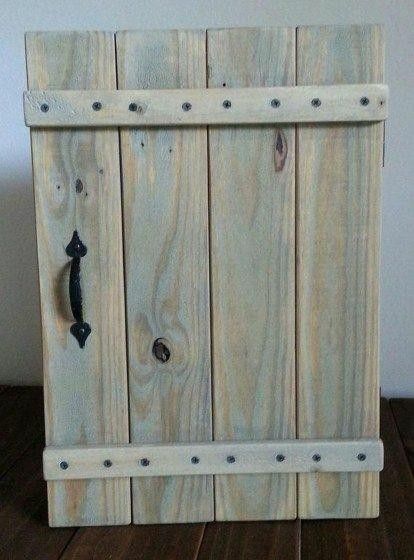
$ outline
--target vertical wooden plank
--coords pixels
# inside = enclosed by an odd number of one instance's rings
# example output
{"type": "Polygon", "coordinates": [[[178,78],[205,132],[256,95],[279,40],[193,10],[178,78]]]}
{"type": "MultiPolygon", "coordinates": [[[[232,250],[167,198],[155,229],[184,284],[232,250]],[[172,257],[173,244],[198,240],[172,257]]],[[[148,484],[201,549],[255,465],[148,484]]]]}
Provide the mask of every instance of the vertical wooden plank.
{"type": "MultiPolygon", "coordinates": [[[[130,396],[131,442],[182,442],[211,440],[210,338],[209,333],[207,137],[206,127],[177,128],[123,129],[121,133],[123,185],[130,396]],[[170,353],[168,361],[162,362],[153,354],[154,342],[160,337],[170,353]]],[[[205,31],[147,31],[143,32],[122,32],[117,34],[118,83],[120,89],[143,88],[201,88],[206,86],[205,31]]],[[[135,523],[162,523],[212,520],[213,516],[213,502],[212,475],[139,479],[133,480],[133,515],[135,523]]]]}
{"type": "MultiPolygon", "coordinates": [[[[378,334],[378,265],[380,173],[382,153],[382,123],[356,124],[298,125],[297,161],[298,231],[297,262],[298,379],[298,435],[302,438],[318,438],[377,437],[379,433],[378,334]]],[[[297,85],[383,82],[383,40],[381,26],[363,26],[299,28],[297,36],[297,85]]],[[[373,517],[378,515],[378,473],[322,474],[299,474],[299,511],[301,517],[373,517]]]]}
{"type": "MultiPolygon", "coordinates": [[[[214,399],[214,440],[257,440],[295,437],[294,272],[294,236],[295,128],[289,125],[282,127],[256,126],[211,127],[209,134],[210,162],[212,314],[214,399]]],[[[209,87],[223,87],[223,100],[231,100],[231,87],[295,85],[295,30],[284,28],[208,30],[209,87]]],[[[294,518],[296,514],[296,478],[294,474],[215,476],[216,520],[245,520],[294,518]]]]}
{"type": "MultiPolygon", "coordinates": [[[[35,195],[43,336],[46,444],[128,443],[128,419],[122,251],[122,233],[118,134],[116,130],[49,130],[33,129],[31,133],[35,195]],[[69,330],[73,321],[68,303],[68,279],[69,259],[64,250],[76,228],[88,250],[81,264],[84,316],[93,329],[82,350],[69,330]]],[[[42,89],[95,89],[116,88],[114,36],[109,32],[49,32],[45,33],[29,33],[26,37],[28,87],[42,89]]],[[[52,526],[75,525],[122,524],[130,522],[130,486],[128,479],[48,482],[49,520],[52,526]]]]}

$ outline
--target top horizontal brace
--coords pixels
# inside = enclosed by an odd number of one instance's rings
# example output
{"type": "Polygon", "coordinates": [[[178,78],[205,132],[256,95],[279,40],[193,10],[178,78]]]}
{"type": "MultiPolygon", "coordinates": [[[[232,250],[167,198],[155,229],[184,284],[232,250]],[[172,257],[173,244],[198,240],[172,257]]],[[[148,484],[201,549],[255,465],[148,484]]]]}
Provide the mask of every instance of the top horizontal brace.
{"type": "Polygon", "coordinates": [[[388,86],[381,84],[355,84],[350,85],[276,87],[256,88],[237,88],[158,90],[32,90],[24,93],[24,109],[26,125],[32,127],[103,127],[192,126],[213,124],[218,125],[268,123],[345,122],[370,121],[381,121],[387,117],[388,86]]]}

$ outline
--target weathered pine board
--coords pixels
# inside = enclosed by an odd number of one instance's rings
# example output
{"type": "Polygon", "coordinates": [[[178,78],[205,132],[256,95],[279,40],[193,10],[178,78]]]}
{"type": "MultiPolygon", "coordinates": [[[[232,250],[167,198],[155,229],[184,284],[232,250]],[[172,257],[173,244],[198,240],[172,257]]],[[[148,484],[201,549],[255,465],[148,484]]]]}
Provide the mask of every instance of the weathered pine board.
{"type": "Polygon", "coordinates": [[[100,90],[50,91],[32,90],[24,94],[25,121],[28,126],[57,126],[61,127],[76,126],[132,126],[222,124],[277,123],[344,121],[367,121],[384,119],[387,114],[388,87],[383,84],[356,84],[348,85],[246,88],[233,88],[227,92],[222,88],[175,90],[100,90]],[[93,110],[96,102],[101,104],[100,110],[93,110]]]}
{"type": "MultiPolygon", "coordinates": [[[[208,240],[207,128],[136,129],[121,129],[123,193],[130,399],[131,441],[143,443],[211,441],[211,404],[208,240]],[[162,338],[170,353],[168,362],[159,361],[153,354],[153,344],[157,338],[162,338]]],[[[143,31],[117,33],[118,89],[201,88],[206,86],[205,32],[200,31],[143,31]]],[[[211,520],[213,516],[213,476],[134,479],[132,485],[134,523],[169,523],[211,520]]]]}
{"type": "MultiPolygon", "coordinates": [[[[98,443],[128,443],[128,420],[122,248],[121,203],[118,134],[116,130],[31,130],[43,336],[46,444],[64,445],[98,443]],[[82,350],[69,330],[73,320],[69,309],[68,282],[69,257],[64,252],[76,228],[88,251],[81,264],[84,315],[93,330],[82,350]]],[[[26,34],[28,87],[49,89],[116,88],[114,36],[101,32],[49,32],[26,34]]],[[[123,524],[130,522],[130,481],[125,479],[48,482],[49,520],[51,526],[123,524]]]]}
{"type": "MultiPolygon", "coordinates": [[[[293,126],[252,126],[245,127],[210,127],[209,132],[210,176],[210,211],[212,322],[214,410],[214,440],[288,439],[295,437],[294,266],[294,244],[295,130],[293,126]]],[[[208,55],[209,87],[233,88],[295,85],[295,29],[271,29],[236,29],[208,31],[208,55]]],[[[296,518],[296,474],[215,476],[216,520],[242,520],[296,518]]]]}
{"type": "MultiPolygon", "coordinates": [[[[353,437],[378,437],[379,425],[378,342],[378,273],[380,172],[382,153],[382,124],[299,125],[297,131],[297,284],[298,437],[342,438],[353,437]]],[[[297,32],[297,85],[378,82],[383,81],[383,35],[380,25],[337,27],[300,27],[297,32]]],[[[378,473],[350,474],[316,474],[299,474],[299,516],[303,518],[333,518],[374,517],[378,515],[379,481],[378,473]]]]}

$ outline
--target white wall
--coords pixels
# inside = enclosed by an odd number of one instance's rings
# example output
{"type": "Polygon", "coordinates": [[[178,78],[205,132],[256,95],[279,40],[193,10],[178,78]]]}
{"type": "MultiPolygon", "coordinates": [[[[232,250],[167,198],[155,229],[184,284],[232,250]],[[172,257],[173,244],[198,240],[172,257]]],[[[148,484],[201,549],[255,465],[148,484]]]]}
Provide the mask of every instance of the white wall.
{"type": "Polygon", "coordinates": [[[199,28],[243,26],[293,26],[305,24],[385,23],[387,34],[387,80],[391,89],[390,118],[387,125],[386,164],[384,176],[381,282],[381,383],[384,395],[414,395],[414,208],[412,190],[414,171],[413,137],[414,75],[414,0],[289,0],[236,1],[228,0],[183,1],[177,0],[36,0],[2,0],[0,14],[0,371],[0,383],[41,384],[41,349],[34,216],[29,143],[29,134],[23,123],[21,97],[25,84],[24,34],[26,30],[91,29],[199,28]]]}

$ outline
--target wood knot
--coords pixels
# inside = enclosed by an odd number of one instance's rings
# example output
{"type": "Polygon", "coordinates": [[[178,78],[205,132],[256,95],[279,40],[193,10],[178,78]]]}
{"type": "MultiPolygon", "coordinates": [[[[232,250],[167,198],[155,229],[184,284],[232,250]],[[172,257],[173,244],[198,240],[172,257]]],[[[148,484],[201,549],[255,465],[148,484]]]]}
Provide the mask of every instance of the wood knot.
{"type": "Polygon", "coordinates": [[[283,170],[286,159],[288,152],[288,150],[286,138],[282,130],[276,130],[275,149],[275,169],[277,173],[283,170]]]}
{"type": "Polygon", "coordinates": [[[167,345],[167,341],[162,338],[158,338],[153,342],[152,352],[155,358],[162,363],[167,363],[170,358],[171,353],[167,345]]]}
{"type": "Polygon", "coordinates": [[[77,193],[81,193],[82,192],[84,187],[83,186],[83,181],[82,183],[81,179],[77,179],[75,183],[75,189],[77,193]]]}

